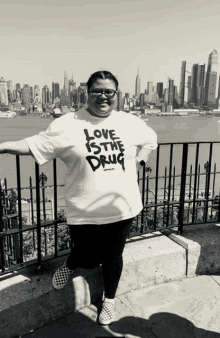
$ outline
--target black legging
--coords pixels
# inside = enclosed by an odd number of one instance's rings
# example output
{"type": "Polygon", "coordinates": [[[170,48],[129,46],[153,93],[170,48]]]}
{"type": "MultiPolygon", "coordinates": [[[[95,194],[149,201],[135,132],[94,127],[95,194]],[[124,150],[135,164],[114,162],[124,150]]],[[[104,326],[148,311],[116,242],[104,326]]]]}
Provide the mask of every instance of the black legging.
{"type": "Polygon", "coordinates": [[[69,225],[71,236],[71,252],[67,260],[67,266],[73,270],[79,267],[86,269],[92,269],[102,264],[102,269],[105,292],[105,297],[111,299],[115,298],[116,291],[119,283],[123,267],[123,260],[122,255],[129,229],[132,223],[133,218],[128,219],[113,223],[103,224],[70,225],[69,225]]]}

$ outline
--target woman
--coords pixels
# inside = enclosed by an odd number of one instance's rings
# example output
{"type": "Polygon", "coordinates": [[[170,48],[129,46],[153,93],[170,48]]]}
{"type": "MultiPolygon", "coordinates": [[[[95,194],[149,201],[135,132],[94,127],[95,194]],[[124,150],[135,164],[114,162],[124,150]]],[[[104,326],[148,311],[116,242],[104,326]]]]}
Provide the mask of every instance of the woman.
{"type": "Polygon", "coordinates": [[[136,116],[114,110],[117,100],[118,81],[114,75],[107,71],[100,71],[92,74],[87,83],[88,95],[88,108],[84,108],[77,112],[67,114],[53,121],[46,131],[18,142],[11,143],[7,142],[2,144],[3,153],[23,155],[32,155],[38,164],[42,165],[58,157],[68,166],[68,172],[65,179],[65,189],[64,193],[66,204],[67,223],[70,229],[72,246],[71,252],[69,256],[55,273],[52,280],[53,287],[59,290],[63,288],[76,268],[92,269],[102,264],[105,293],[105,297],[99,319],[99,324],[108,325],[113,321],[115,316],[115,296],[123,266],[122,256],[128,232],[134,217],[140,213],[143,207],[137,181],[137,172],[147,160],[151,151],[157,148],[157,137],[154,131],[136,116]]]}

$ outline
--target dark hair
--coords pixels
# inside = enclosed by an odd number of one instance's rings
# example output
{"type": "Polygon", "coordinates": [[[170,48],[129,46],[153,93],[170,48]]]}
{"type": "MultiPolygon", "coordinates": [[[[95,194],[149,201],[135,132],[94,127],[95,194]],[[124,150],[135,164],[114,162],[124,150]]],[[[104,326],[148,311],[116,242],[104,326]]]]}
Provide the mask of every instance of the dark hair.
{"type": "Polygon", "coordinates": [[[98,71],[94,73],[90,76],[90,77],[87,83],[87,87],[88,91],[89,91],[94,81],[95,83],[96,79],[107,79],[111,80],[115,83],[116,89],[117,91],[118,87],[118,81],[114,75],[111,72],[107,71],[98,71]]]}

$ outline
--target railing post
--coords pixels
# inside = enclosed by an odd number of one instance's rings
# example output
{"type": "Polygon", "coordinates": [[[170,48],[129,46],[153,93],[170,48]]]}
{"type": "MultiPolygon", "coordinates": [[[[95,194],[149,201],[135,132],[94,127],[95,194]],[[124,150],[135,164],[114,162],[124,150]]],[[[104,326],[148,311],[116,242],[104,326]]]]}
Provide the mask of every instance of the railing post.
{"type": "MultiPolygon", "coordinates": [[[[16,159],[17,177],[17,182],[18,200],[18,205],[19,223],[19,228],[21,231],[22,227],[22,215],[21,198],[21,188],[20,171],[20,160],[19,155],[16,155],[16,159]]],[[[18,260],[17,261],[18,263],[23,264],[23,235],[24,234],[20,233],[20,256],[18,260]]],[[[14,236],[15,240],[15,242],[18,246],[18,235],[16,235],[14,236]]],[[[16,249],[17,251],[17,248],[16,249]]]]}
{"type": "Polygon", "coordinates": [[[180,226],[178,228],[179,233],[182,234],[183,232],[183,227],[184,209],[185,194],[186,176],[187,166],[188,148],[188,143],[184,143],[183,145],[182,162],[181,180],[180,195],[180,201],[179,218],[179,222],[180,226]]]}
{"type": "MultiPolygon", "coordinates": [[[[145,203],[144,198],[145,192],[144,194],[145,190],[145,169],[146,167],[144,163],[144,166],[142,168],[142,176],[143,174],[142,183],[142,202],[143,206],[145,203]]],[[[141,218],[141,234],[143,234],[144,218],[144,208],[142,209],[141,218]]]]}
{"type": "Polygon", "coordinates": [[[207,223],[208,210],[209,204],[208,206],[209,195],[210,179],[211,168],[212,152],[213,144],[214,143],[210,142],[210,149],[209,156],[209,160],[207,164],[206,171],[206,176],[205,193],[205,200],[206,198],[205,207],[205,217],[204,222],[207,223]]]}
{"type": "MultiPolygon", "coordinates": [[[[156,174],[155,191],[155,204],[157,204],[158,190],[158,182],[159,166],[159,156],[160,144],[158,144],[157,152],[156,169],[156,174]]],[[[155,223],[154,226],[154,230],[156,230],[157,222],[157,206],[155,206],[154,213],[154,219],[155,223]]]]}
{"type": "MultiPolygon", "coordinates": [[[[30,205],[31,213],[31,217],[30,222],[31,220],[33,226],[34,223],[34,215],[33,202],[33,198],[32,183],[32,179],[30,175],[29,179],[30,183],[30,205]]],[[[34,251],[36,250],[35,241],[35,230],[33,230],[33,241],[34,251]]]]}
{"type": "MultiPolygon", "coordinates": [[[[4,238],[2,235],[0,238],[0,267],[2,270],[2,272],[5,272],[5,266],[4,249],[4,238]]],[[[1,178],[0,181],[0,234],[3,234],[3,221],[2,219],[3,215],[2,198],[2,193],[1,178]]]]}
{"type": "Polygon", "coordinates": [[[36,195],[37,213],[37,243],[38,241],[37,248],[38,251],[37,256],[37,271],[38,271],[42,270],[41,261],[41,228],[40,209],[40,191],[39,172],[39,166],[37,162],[35,162],[35,171],[36,189],[36,195]]]}
{"type": "MultiPolygon", "coordinates": [[[[169,217],[170,209],[169,211],[170,206],[169,202],[170,202],[171,184],[171,179],[172,171],[172,167],[173,151],[173,144],[171,144],[170,150],[170,154],[169,171],[169,181],[168,196],[167,211],[166,209],[167,215],[167,223],[166,225],[168,228],[169,224],[169,217]]],[[[171,218],[172,220],[172,217],[171,218]]]]}
{"type": "MultiPolygon", "coordinates": [[[[56,163],[56,159],[54,159],[53,162],[53,169],[54,185],[54,220],[57,220],[57,172],[56,163]]],[[[55,228],[54,226],[55,234],[55,257],[59,256],[58,255],[58,247],[57,230],[57,222],[55,222],[55,228]]]]}
{"type": "MultiPolygon", "coordinates": [[[[195,212],[196,214],[196,221],[197,219],[197,211],[198,201],[195,206],[195,199],[198,199],[198,190],[197,191],[197,195],[196,197],[197,181],[197,175],[198,165],[199,149],[199,143],[197,143],[196,150],[195,168],[194,185],[194,189],[193,204],[193,208],[192,223],[194,223],[195,217],[195,212]]],[[[198,177],[198,188],[199,190],[199,175],[198,177]]]]}

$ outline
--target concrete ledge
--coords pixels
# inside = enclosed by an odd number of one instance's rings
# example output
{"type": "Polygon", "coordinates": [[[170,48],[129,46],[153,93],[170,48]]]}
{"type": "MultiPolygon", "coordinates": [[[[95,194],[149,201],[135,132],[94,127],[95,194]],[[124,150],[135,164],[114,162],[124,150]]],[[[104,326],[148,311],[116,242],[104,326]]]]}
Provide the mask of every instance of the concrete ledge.
{"type": "MultiPolygon", "coordinates": [[[[9,338],[13,338],[21,336],[67,314],[71,313],[101,301],[103,298],[103,290],[102,267],[101,266],[91,270],[77,269],[72,276],[70,281],[63,290],[58,291],[53,289],[51,282],[54,273],[64,260],[64,256],[44,263],[45,267],[44,272],[35,273],[36,266],[23,269],[0,278],[0,337],[9,338]]],[[[123,255],[124,265],[116,296],[123,294],[129,291],[174,280],[180,280],[186,277],[186,250],[181,246],[168,237],[158,232],[136,237],[129,240],[126,244],[123,255]]]]}
{"type": "Polygon", "coordinates": [[[192,277],[196,275],[206,275],[220,272],[220,223],[207,223],[200,225],[195,225],[187,226],[183,227],[183,234],[181,235],[177,234],[177,229],[170,229],[164,230],[161,232],[176,243],[183,247],[186,251],[187,261],[186,259],[187,268],[186,277],[192,277]]]}

